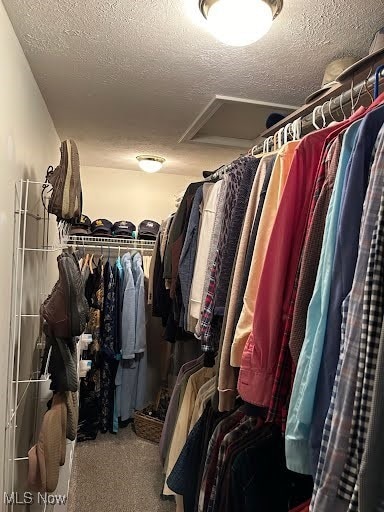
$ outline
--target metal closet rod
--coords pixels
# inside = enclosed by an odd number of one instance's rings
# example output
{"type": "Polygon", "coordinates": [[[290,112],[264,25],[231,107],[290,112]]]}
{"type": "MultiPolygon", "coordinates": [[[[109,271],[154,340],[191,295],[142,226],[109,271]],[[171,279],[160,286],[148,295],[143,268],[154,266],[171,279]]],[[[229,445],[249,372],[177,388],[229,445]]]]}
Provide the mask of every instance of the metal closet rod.
{"type": "MultiPolygon", "coordinates": [[[[324,103],[315,105],[311,113],[304,116],[301,121],[301,131],[305,134],[314,130],[313,121],[313,114],[316,108],[319,110],[319,114],[315,116],[315,122],[322,119],[321,107],[325,106],[323,114],[327,117],[336,112],[339,111],[343,113],[343,108],[346,107],[353,102],[353,100],[358,99],[357,106],[361,98],[365,97],[367,91],[372,92],[374,91],[376,80],[376,75],[375,73],[367,79],[358,83],[346,91],[335,97],[324,101],[324,103]]],[[[276,129],[274,136],[283,128],[301,117],[298,112],[297,116],[292,117],[287,124],[276,129]]],[[[253,153],[256,154],[263,152],[263,142],[262,142],[253,148],[253,153]]],[[[382,73],[379,77],[379,84],[382,85],[384,77],[382,73]]]]}

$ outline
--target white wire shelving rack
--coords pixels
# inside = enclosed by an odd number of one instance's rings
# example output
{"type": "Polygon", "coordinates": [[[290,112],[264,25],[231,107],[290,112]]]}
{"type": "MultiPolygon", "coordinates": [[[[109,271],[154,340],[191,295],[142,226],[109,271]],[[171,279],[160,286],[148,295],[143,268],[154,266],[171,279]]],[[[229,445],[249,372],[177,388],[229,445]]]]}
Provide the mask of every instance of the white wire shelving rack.
{"type": "Polygon", "coordinates": [[[64,236],[62,242],[64,246],[71,246],[80,249],[101,249],[116,250],[120,252],[124,250],[153,251],[155,244],[155,240],[130,239],[114,237],[107,237],[74,235],[64,236]]]}
{"type": "MultiPolygon", "coordinates": [[[[20,439],[29,440],[29,447],[35,443],[38,430],[38,397],[41,386],[48,385],[50,376],[48,372],[50,353],[42,374],[40,368],[44,343],[39,334],[40,305],[48,295],[53,284],[48,282],[49,265],[56,269],[56,262],[51,259],[67,248],[79,249],[95,249],[102,254],[117,250],[119,255],[122,251],[136,250],[145,253],[152,253],[156,241],[147,240],[86,236],[70,236],[57,229],[56,218],[48,215],[43,206],[41,195],[43,182],[27,180],[20,180],[15,186],[14,226],[11,311],[9,351],[5,444],[5,466],[3,470],[3,488],[8,495],[26,491],[26,472],[29,448],[19,453],[20,439]],[[25,425],[24,417],[20,418],[19,413],[30,397],[31,388],[36,412],[32,427],[25,425]],[[31,368],[27,376],[22,362],[25,346],[34,352],[36,363],[34,367],[31,357],[31,368]],[[20,466],[25,463],[24,471],[19,471],[20,466]]],[[[68,497],[69,480],[74,452],[75,442],[66,441],[69,446],[69,473],[68,482],[64,482],[68,497]]],[[[5,506],[8,512],[16,512],[20,508],[15,501],[5,506]]],[[[46,512],[50,506],[46,503],[41,505],[40,512],[46,512]]]]}
{"type": "MultiPolygon", "coordinates": [[[[4,491],[10,496],[14,493],[26,491],[26,465],[22,472],[19,465],[28,460],[27,452],[18,453],[19,445],[33,444],[36,440],[38,417],[38,399],[40,387],[49,381],[50,377],[48,372],[50,353],[44,371],[40,371],[41,358],[44,344],[39,335],[39,307],[48,294],[47,277],[50,253],[57,254],[62,250],[60,243],[49,244],[50,235],[55,232],[54,220],[46,213],[41,200],[41,192],[42,182],[27,180],[21,180],[15,184],[14,231],[12,277],[12,291],[9,350],[8,357],[8,381],[6,403],[5,462],[3,473],[4,491]],[[32,415],[27,422],[24,416],[20,417],[21,410],[28,405],[31,406],[32,415]],[[30,355],[30,360],[24,359],[30,355]]],[[[19,509],[15,499],[5,505],[7,511],[12,512],[19,509]]],[[[47,503],[41,505],[41,511],[47,510],[47,503]]]]}

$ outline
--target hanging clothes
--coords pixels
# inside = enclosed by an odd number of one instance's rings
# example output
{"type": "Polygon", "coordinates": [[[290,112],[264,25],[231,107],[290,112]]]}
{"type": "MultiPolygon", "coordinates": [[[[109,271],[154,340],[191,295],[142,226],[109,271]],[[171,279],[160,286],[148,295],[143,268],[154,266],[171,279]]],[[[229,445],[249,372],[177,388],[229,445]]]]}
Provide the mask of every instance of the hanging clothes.
{"type": "Polygon", "coordinates": [[[324,454],[324,464],[317,467],[323,471],[316,475],[316,487],[313,500],[313,504],[321,510],[325,510],[341,499],[348,500],[354,499],[350,510],[357,510],[356,494],[353,494],[356,475],[351,475],[350,464],[348,460],[348,443],[352,426],[354,397],[356,392],[356,379],[352,377],[357,373],[359,343],[362,333],[362,317],[364,297],[364,282],[367,271],[370,246],[380,206],[381,192],[384,184],[383,163],[384,128],[379,131],[378,146],[370,175],[367,193],[368,200],[361,222],[360,240],[358,257],[351,291],[343,310],[343,336],[337,374],[335,380],[334,388],[336,392],[330,406],[327,417],[324,432],[330,429],[329,439],[323,442],[321,450],[324,454]],[[346,419],[342,427],[335,423],[340,415],[346,419]],[[335,484],[334,476],[339,476],[339,481],[335,484]]]}
{"type": "Polygon", "coordinates": [[[312,422],[311,444],[312,448],[312,472],[316,473],[319,456],[322,434],[331,398],[332,392],[340,350],[341,332],[339,328],[342,322],[342,304],[351,289],[357,259],[359,232],[369,173],[372,155],[377,136],[384,120],[384,107],[380,107],[368,113],[358,126],[358,130],[354,138],[354,144],[346,171],[346,177],[344,181],[333,260],[332,272],[328,277],[331,281],[328,314],[325,318],[326,324],[323,355],[320,366],[316,397],[317,406],[314,412],[315,416],[312,422]]]}
{"type": "Polygon", "coordinates": [[[96,438],[100,427],[100,385],[101,349],[101,326],[102,312],[104,304],[104,269],[103,258],[101,257],[96,268],[92,268],[86,285],[86,295],[88,297],[90,308],[90,318],[86,331],[92,334],[92,342],[84,356],[89,358],[92,362],[92,366],[85,378],[81,378],[80,387],[79,414],[78,436],[77,437],[78,442],[95,439],[96,438]]]}
{"type": "MultiPolygon", "coordinates": [[[[189,377],[187,386],[182,400],[177,422],[176,423],[170,446],[166,470],[165,469],[166,477],[168,477],[178,458],[187,439],[191,420],[196,399],[199,389],[208,381],[213,377],[215,371],[211,368],[205,368],[203,367],[195,372],[189,377]]],[[[165,494],[173,494],[166,485],[163,492],[165,494]]]]}
{"type": "Polygon", "coordinates": [[[104,284],[105,288],[104,293],[104,322],[101,348],[102,356],[101,379],[101,421],[100,428],[101,432],[113,431],[114,404],[115,394],[115,379],[117,368],[115,347],[117,335],[116,328],[116,313],[117,306],[115,278],[111,264],[107,261],[104,270],[104,284]]]}
{"type": "MultiPolygon", "coordinates": [[[[298,144],[297,142],[292,142],[282,148],[277,155],[265,199],[263,210],[257,231],[257,236],[253,250],[252,261],[243,302],[243,308],[236,329],[231,351],[231,365],[235,367],[240,367],[241,360],[245,345],[251,332],[253,314],[256,300],[260,276],[263,266],[267,246],[281,198],[290,169],[295,150],[298,144]]],[[[267,165],[268,159],[264,164],[267,165]]]]}
{"type": "MultiPolygon", "coordinates": [[[[196,320],[197,324],[200,318],[204,294],[206,294],[206,287],[205,285],[207,273],[213,263],[214,255],[216,251],[219,234],[221,229],[222,215],[224,204],[223,198],[225,193],[226,185],[225,179],[216,183],[209,189],[207,199],[202,213],[194,271],[191,286],[189,301],[189,315],[196,320]]],[[[200,332],[196,324],[196,332],[200,332]]]]}
{"type": "MultiPolygon", "coordinates": [[[[380,453],[380,372],[384,306],[384,110],[382,94],[369,108],[361,107],[348,118],[310,133],[300,141],[288,142],[271,155],[241,157],[213,177],[220,180],[210,187],[206,203],[201,184],[194,184],[187,195],[192,204],[183,246],[176,266],[176,292],[169,301],[172,321],[180,320],[177,290],[180,283],[183,308],[186,304],[205,357],[182,369],[174,390],[160,449],[166,480],[164,493],[177,493],[177,504],[192,512],[271,510],[368,512],[381,506],[384,495],[379,480],[379,452],[373,456],[375,442],[380,453]],[[211,240],[205,236],[204,221],[209,218],[211,240]],[[206,218],[206,206],[213,200],[218,202],[206,218]],[[190,257],[196,253],[193,271],[190,257]],[[218,353],[214,370],[210,367],[218,353]]],[[[188,329],[185,314],[180,325],[188,329]]]]}
{"type": "Polygon", "coordinates": [[[171,284],[170,293],[171,298],[175,298],[178,272],[178,266],[188,224],[188,222],[193,201],[196,192],[203,183],[192,183],[187,189],[181,202],[171,226],[168,237],[168,242],[165,250],[164,259],[164,279],[169,280],[171,284]]]}
{"type": "MultiPolygon", "coordinates": [[[[202,349],[205,353],[210,351],[215,352],[217,348],[218,335],[216,330],[212,328],[214,324],[212,322],[214,315],[215,305],[220,284],[220,275],[227,245],[229,242],[229,229],[234,210],[238,199],[238,193],[248,160],[248,156],[231,163],[231,170],[228,175],[228,183],[224,203],[224,207],[221,231],[212,268],[210,273],[208,289],[201,317],[201,333],[202,349]]],[[[229,246],[233,248],[232,242],[229,246]]]]}
{"type": "Polygon", "coordinates": [[[200,221],[200,211],[206,200],[209,190],[214,184],[205,184],[200,186],[196,192],[193,202],[192,207],[182,251],[180,256],[179,267],[179,275],[182,300],[180,318],[180,326],[187,331],[193,332],[194,328],[188,314],[188,309],[191,284],[196,256],[198,237],[198,232],[200,221]]]}
{"type": "Polygon", "coordinates": [[[269,158],[265,158],[259,163],[250,198],[239,244],[230,287],[231,292],[228,296],[227,312],[220,342],[220,362],[218,380],[219,401],[218,406],[220,411],[231,411],[234,407],[237,390],[238,371],[231,364],[231,350],[236,328],[240,317],[251,264],[252,255],[265,198],[276,156],[273,155],[269,158]]]}
{"type": "Polygon", "coordinates": [[[124,292],[122,318],[122,357],[120,361],[115,380],[116,388],[116,394],[117,414],[123,422],[133,417],[134,411],[143,409],[146,404],[146,390],[147,368],[145,312],[145,302],[144,275],[142,267],[142,257],[139,252],[133,255],[126,253],[122,258],[122,263],[124,270],[124,292]]]}

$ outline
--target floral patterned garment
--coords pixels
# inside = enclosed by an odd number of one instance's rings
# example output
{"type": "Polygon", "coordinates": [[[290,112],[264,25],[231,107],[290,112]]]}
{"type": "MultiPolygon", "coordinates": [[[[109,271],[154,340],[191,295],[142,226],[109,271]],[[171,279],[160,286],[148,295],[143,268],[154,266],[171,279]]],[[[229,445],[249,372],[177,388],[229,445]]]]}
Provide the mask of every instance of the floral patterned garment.
{"type": "Polygon", "coordinates": [[[116,328],[115,318],[116,312],[116,296],[115,279],[111,265],[108,261],[105,266],[104,277],[105,281],[104,310],[101,350],[102,354],[101,379],[100,385],[101,399],[101,407],[100,428],[101,432],[106,432],[113,429],[113,414],[114,404],[115,378],[117,363],[115,358],[116,328]]]}

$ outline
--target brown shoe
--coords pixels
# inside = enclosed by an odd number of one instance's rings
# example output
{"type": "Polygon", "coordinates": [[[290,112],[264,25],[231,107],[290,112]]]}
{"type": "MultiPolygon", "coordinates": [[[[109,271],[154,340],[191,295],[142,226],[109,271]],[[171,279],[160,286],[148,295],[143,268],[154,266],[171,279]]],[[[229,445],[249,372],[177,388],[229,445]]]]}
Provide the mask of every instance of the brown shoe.
{"type": "Polygon", "coordinates": [[[54,336],[64,338],[70,338],[72,333],[71,324],[70,299],[70,288],[65,269],[65,260],[68,259],[68,255],[64,254],[60,254],[57,259],[58,263],[59,279],[56,283],[51,293],[41,306],[41,313],[44,319],[47,323],[50,331],[54,336]]]}
{"type": "Polygon", "coordinates": [[[69,440],[74,441],[77,435],[78,419],[78,402],[77,393],[71,392],[64,393],[66,397],[67,415],[67,427],[66,436],[69,440]]]}
{"type": "Polygon", "coordinates": [[[84,331],[89,318],[89,307],[85,295],[85,287],[77,261],[72,253],[66,261],[65,260],[64,271],[66,275],[66,280],[69,284],[70,296],[71,331],[71,336],[80,336],[84,331]]]}
{"type": "Polygon", "coordinates": [[[51,294],[44,302],[42,306],[41,313],[48,325],[52,334],[58,338],[68,338],[79,336],[84,332],[89,316],[89,307],[85,297],[84,286],[80,270],[72,254],[64,253],[58,256],[59,280],[55,285],[51,294]]]}
{"type": "Polygon", "coordinates": [[[52,194],[49,202],[48,211],[57,216],[58,220],[72,221],[81,216],[82,210],[82,194],[80,174],[80,163],[78,150],[76,144],[73,140],[69,139],[62,142],[60,150],[61,152],[61,158],[60,163],[52,173],[48,174],[47,179],[53,188],[52,194]]]}

